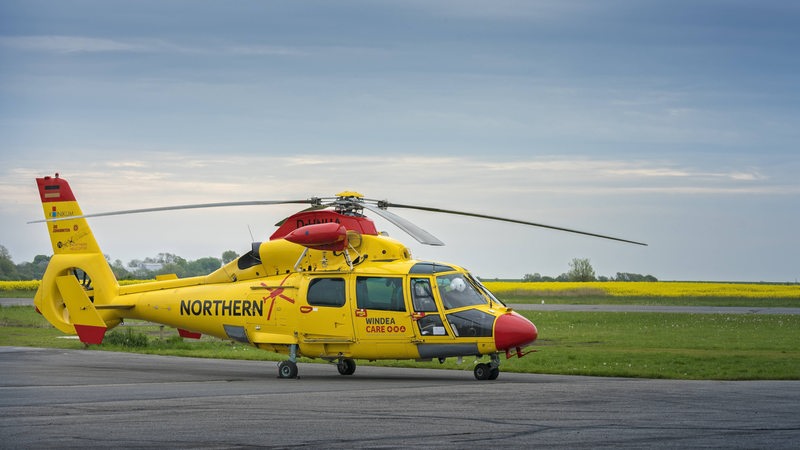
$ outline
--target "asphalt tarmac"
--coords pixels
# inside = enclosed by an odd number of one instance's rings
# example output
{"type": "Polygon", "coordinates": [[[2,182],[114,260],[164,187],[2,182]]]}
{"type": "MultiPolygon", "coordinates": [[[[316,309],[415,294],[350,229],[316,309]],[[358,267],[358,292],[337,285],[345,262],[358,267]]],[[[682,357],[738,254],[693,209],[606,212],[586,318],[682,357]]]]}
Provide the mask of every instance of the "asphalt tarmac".
{"type": "Polygon", "coordinates": [[[277,379],[276,363],[170,357],[96,351],[0,347],[0,448],[166,447],[171,448],[416,448],[502,448],[655,447],[796,448],[800,440],[800,381],[723,382],[625,379],[502,373],[497,381],[476,381],[467,362],[464,370],[401,369],[360,366],[353,376],[340,376],[332,364],[300,364],[299,380],[277,379]]]}

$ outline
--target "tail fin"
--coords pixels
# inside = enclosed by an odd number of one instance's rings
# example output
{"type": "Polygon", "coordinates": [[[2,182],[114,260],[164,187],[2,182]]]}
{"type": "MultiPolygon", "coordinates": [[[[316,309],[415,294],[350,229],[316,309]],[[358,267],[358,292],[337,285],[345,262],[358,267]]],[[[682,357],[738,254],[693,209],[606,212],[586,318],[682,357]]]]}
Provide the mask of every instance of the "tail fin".
{"type": "Polygon", "coordinates": [[[119,285],[85,218],[69,218],[83,215],[67,181],[57,175],[53,177],[36,178],[54,254],[49,263],[34,300],[35,306],[53,326],[68,334],[78,334],[83,343],[100,343],[106,330],[119,324],[121,320],[114,310],[104,308],[119,294],[119,285]]]}
{"type": "Polygon", "coordinates": [[[37,178],[37,182],[49,233],[54,254],[101,253],[100,249],[91,231],[85,218],[75,219],[66,219],[73,216],[82,216],[82,212],[66,180],[62,179],[56,174],[55,178],[48,177],[37,178]]]}

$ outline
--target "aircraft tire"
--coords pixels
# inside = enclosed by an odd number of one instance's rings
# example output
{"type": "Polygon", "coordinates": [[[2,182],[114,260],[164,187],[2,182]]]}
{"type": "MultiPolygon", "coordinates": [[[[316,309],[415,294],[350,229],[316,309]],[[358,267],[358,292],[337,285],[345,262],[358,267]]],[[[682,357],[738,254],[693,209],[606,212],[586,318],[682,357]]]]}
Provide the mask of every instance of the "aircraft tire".
{"type": "Polygon", "coordinates": [[[278,366],[279,370],[279,378],[283,378],[292,379],[297,378],[298,372],[298,368],[295,362],[288,361],[281,361],[278,366]]]}
{"type": "Polygon", "coordinates": [[[490,373],[488,379],[489,380],[496,380],[498,377],[500,373],[500,369],[498,368],[492,368],[490,369],[490,373]]]}
{"type": "Polygon", "coordinates": [[[337,367],[338,371],[341,375],[351,375],[355,372],[356,368],[356,362],[352,359],[343,359],[337,363],[337,367]]]}
{"type": "MultiPolygon", "coordinates": [[[[474,375],[477,380],[489,380],[491,376],[492,371],[490,365],[485,363],[480,363],[475,366],[474,375]]],[[[498,372],[499,374],[499,369],[498,372]]]]}

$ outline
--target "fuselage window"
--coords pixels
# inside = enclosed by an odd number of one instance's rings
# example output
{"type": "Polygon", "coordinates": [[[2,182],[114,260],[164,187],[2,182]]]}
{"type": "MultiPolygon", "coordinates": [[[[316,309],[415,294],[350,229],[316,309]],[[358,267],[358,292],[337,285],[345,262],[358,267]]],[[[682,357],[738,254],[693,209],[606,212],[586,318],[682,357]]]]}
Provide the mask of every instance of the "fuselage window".
{"type": "Polygon", "coordinates": [[[357,277],[356,286],[356,291],[357,307],[360,309],[369,309],[391,311],[405,311],[404,298],[401,278],[381,277],[357,277]]]}
{"type": "Polygon", "coordinates": [[[308,305],[319,306],[325,306],[340,307],[345,304],[345,280],[341,278],[317,278],[310,281],[307,296],[308,305]]]}

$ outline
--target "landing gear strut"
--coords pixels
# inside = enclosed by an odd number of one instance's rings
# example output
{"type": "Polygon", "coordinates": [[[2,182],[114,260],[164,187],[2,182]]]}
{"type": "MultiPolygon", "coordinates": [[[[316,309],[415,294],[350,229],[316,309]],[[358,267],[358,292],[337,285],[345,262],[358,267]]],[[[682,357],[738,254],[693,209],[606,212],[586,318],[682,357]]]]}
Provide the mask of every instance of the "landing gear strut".
{"type": "Polygon", "coordinates": [[[293,344],[289,346],[289,360],[285,361],[281,361],[278,365],[278,372],[279,378],[285,378],[292,379],[297,378],[298,374],[298,368],[296,363],[298,344],[293,344]]]}
{"type": "Polygon", "coordinates": [[[480,363],[475,366],[474,373],[475,378],[479,380],[494,380],[498,377],[500,372],[499,367],[500,360],[499,359],[499,355],[495,353],[491,355],[491,362],[487,364],[488,363],[480,363]]]}

